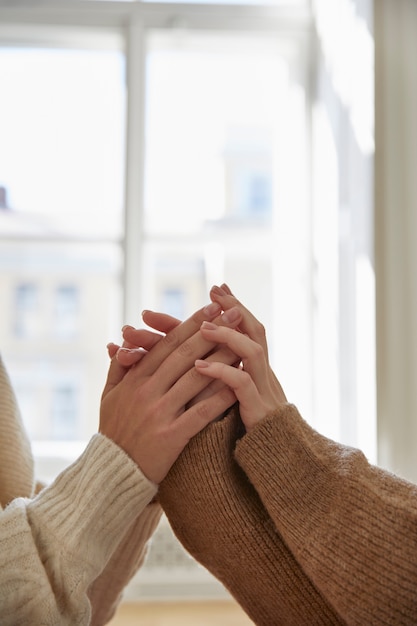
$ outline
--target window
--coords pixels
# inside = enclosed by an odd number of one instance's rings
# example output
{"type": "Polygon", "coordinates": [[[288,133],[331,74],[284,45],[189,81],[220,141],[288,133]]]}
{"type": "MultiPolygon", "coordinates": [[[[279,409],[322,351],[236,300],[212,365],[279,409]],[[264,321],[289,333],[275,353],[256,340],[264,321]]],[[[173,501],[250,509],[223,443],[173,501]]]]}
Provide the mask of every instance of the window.
{"type": "Polygon", "coordinates": [[[32,283],[26,283],[24,284],[19,284],[15,286],[14,329],[15,336],[19,338],[32,338],[38,334],[38,327],[40,315],[39,304],[39,298],[38,289],[36,285],[32,283]]]}
{"type": "Polygon", "coordinates": [[[163,291],[161,301],[161,305],[160,310],[166,312],[170,315],[179,319],[184,319],[185,315],[185,295],[183,290],[176,288],[168,288],[163,291]]]}
{"type": "MultiPolygon", "coordinates": [[[[370,199],[349,197],[349,176],[342,156],[370,146],[360,139],[353,149],[344,137],[359,137],[358,115],[362,109],[369,116],[371,94],[362,90],[360,98],[346,98],[347,85],[338,79],[343,58],[326,38],[325,8],[318,2],[316,14],[325,52],[335,63],[311,55],[312,15],[306,2],[230,11],[219,5],[205,5],[203,21],[196,5],[117,3],[103,25],[105,2],[79,2],[71,18],[62,11],[62,3],[52,4],[49,26],[29,22],[40,19],[36,8],[27,9],[26,27],[18,26],[22,13],[0,27],[0,80],[3,88],[0,109],[0,185],[3,189],[0,213],[0,269],[5,295],[23,283],[37,287],[23,287],[16,298],[21,310],[12,324],[17,333],[41,337],[44,344],[32,347],[47,363],[69,362],[81,355],[91,392],[79,388],[80,425],[89,422],[89,428],[78,430],[80,439],[96,428],[96,399],[100,394],[107,365],[101,353],[108,340],[118,340],[122,323],[140,324],[141,309],[167,307],[184,317],[206,302],[209,285],[225,280],[264,323],[269,333],[272,362],[288,392],[311,422],[335,439],[345,436],[354,446],[358,432],[346,425],[359,423],[355,395],[371,385],[345,386],[356,377],[363,355],[373,352],[356,339],[373,334],[351,324],[359,310],[370,309],[362,294],[372,291],[366,258],[346,255],[351,242],[343,229],[370,199]],[[89,6],[90,26],[83,24],[83,6],[89,6]],[[50,341],[66,344],[65,359],[50,341]],[[319,87],[315,102],[310,87],[316,76],[319,87]],[[341,132],[331,125],[335,118],[346,122],[341,132]],[[117,28],[122,15],[129,27],[122,32],[117,28]],[[357,271],[357,281],[345,280],[357,271]],[[338,176],[343,164],[343,182],[338,176]]],[[[3,334],[3,351],[17,370],[27,357],[3,334]]],[[[354,13],[349,13],[349,28],[355,28],[354,13]]],[[[367,52],[360,76],[369,65],[367,52]]]]}
{"type": "Polygon", "coordinates": [[[80,332],[79,307],[79,288],[75,285],[60,285],[55,290],[54,324],[56,336],[62,339],[72,339],[80,332]]]}
{"type": "Polygon", "coordinates": [[[77,439],[77,422],[79,413],[78,408],[77,388],[70,385],[66,385],[53,388],[51,402],[51,430],[52,438],[61,441],[77,439]]]}
{"type": "Polygon", "coordinates": [[[120,280],[122,264],[125,125],[125,61],[116,33],[103,41],[99,30],[91,29],[84,39],[84,29],[69,30],[61,25],[54,28],[32,26],[21,38],[16,27],[16,44],[0,46],[0,82],[2,89],[0,108],[0,184],[4,190],[0,212],[0,297],[14,331],[11,335],[4,325],[0,331],[2,353],[24,396],[37,396],[33,404],[22,398],[22,410],[35,441],[62,440],[85,440],[97,430],[99,399],[107,372],[106,344],[118,334],[122,325],[120,280]],[[37,371],[38,392],[34,391],[29,370],[37,371]],[[73,376],[77,369],[84,376],[73,376]]]}
{"type": "MultiPolygon", "coordinates": [[[[97,427],[99,400],[107,371],[106,342],[119,340],[122,323],[141,325],[140,311],[150,307],[183,319],[207,302],[209,286],[226,281],[268,329],[271,362],[289,398],[296,403],[307,420],[324,434],[362,448],[375,461],[373,345],[372,194],[372,66],[369,34],[347,0],[333,3],[346,9],[344,21],[323,2],[241,3],[234,7],[217,3],[78,0],[74,3],[53,0],[44,6],[0,8],[0,295],[5,317],[0,329],[0,347],[17,388],[24,417],[34,444],[40,478],[47,480],[77,454],[97,427]],[[348,23],[350,36],[334,37],[329,15],[341,26],[348,23]],[[361,55],[350,55],[352,39],[360,42],[361,55]],[[360,76],[362,81],[341,82],[340,77],[360,76]],[[359,186],[356,175],[359,168],[363,175],[359,186]],[[348,58],[353,66],[344,72],[348,58]]],[[[177,588],[190,594],[190,581],[207,586],[207,578],[188,560],[190,571],[177,588]]],[[[160,593],[154,577],[144,576],[137,581],[143,596],[160,593]]],[[[176,551],[171,563],[184,562],[176,551]]]]}

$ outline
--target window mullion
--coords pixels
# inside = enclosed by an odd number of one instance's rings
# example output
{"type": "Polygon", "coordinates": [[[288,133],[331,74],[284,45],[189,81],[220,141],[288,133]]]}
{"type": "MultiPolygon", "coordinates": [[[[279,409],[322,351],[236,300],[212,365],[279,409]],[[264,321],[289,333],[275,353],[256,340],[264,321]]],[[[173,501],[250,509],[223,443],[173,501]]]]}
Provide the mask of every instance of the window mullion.
{"type": "Polygon", "coordinates": [[[126,31],[126,75],[127,99],[126,154],[125,215],[124,251],[125,255],[124,288],[124,319],[136,324],[142,306],[141,297],[142,292],[141,287],[143,272],[143,250],[144,228],[143,220],[144,204],[144,154],[145,146],[144,127],[145,105],[145,65],[146,61],[145,30],[142,18],[137,17],[130,22],[126,31]]]}

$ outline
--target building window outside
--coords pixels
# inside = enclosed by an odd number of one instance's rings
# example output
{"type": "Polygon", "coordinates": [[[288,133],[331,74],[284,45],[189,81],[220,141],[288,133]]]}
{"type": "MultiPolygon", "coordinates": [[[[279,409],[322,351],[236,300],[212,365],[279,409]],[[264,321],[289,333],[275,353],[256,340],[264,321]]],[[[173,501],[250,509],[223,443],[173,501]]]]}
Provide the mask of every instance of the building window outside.
{"type": "Polygon", "coordinates": [[[38,336],[39,330],[39,325],[41,312],[39,308],[39,291],[37,285],[33,283],[25,283],[16,285],[15,290],[14,325],[14,335],[20,339],[32,339],[38,336]]]}
{"type": "Polygon", "coordinates": [[[78,389],[68,383],[67,385],[60,385],[52,389],[51,400],[51,434],[53,439],[58,440],[73,440],[78,438],[78,430],[77,425],[79,412],[78,399],[79,394],[78,389]]]}
{"type": "Polygon", "coordinates": [[[166,288],[162,290],[161,299],[161,311],[165,312],[170,315],[180,320],[184,319],[186,315],[186,295],[183,289],[177,288],[166,288]]]}
{"type": "Polygon", "coordinates": [[[237,208],[236,212],[240,217],[249,219],[272,218],[273,199],[272,184],[272,172],[249,170],[237,173],[235,181],[236,186],[237,208]]]}
{"type": "Polygon", "coordinates": [[[71,339],[77,336],[80,331],[80,321],[79,317],[80,313],[80,299],[79,288],[75,285],[60,285],[55,289],[54,300],[54,333],[56,337],[65,340],[71,339]]]}

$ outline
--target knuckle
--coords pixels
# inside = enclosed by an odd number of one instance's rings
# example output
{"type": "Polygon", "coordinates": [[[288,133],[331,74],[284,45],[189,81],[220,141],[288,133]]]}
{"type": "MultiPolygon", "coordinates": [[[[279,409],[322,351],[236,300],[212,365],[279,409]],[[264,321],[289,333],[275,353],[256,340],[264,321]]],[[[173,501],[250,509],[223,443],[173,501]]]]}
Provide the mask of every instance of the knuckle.
{"type": "Polygon", "coordinates": [[[227,386],[224,386],[219,392],[219,398],[222,403],[227,404],[232,401],[233,401],[235,397],[233,392],[231,388],[227,386]]]}
{"type": "Polygon", "coordinates": [[[178,346],[178,354],[185,357],[191,356],[189,355],[192,354],[192,345],[190,341],[186,340],[178,346]]]}
{"type": "Polygon", "coordinates": [[[266,331],[265,326],[261,323],[257,321],[255,329],[255,337],[257,341],[265,342],[266,338],[266,331]]]}
{"type": "Polygon", "coordinates": [[[168,426],[162,426],[158,431],[158,436],[160,443],[160,444],[163,448],[170,444],[172,437],[172,429],[167,427],[168,426]]]}
{"type": "Polygon", "coordinates": [[[174,330],[164,336],[161,341],[163,346],[167,348],[171,351],[172,351],[177,348],[180,344],[180,340],[179,333],[175,330],[174,330]]]}
{"type": "Polygon", "coordinates": [[[187,387],[193,384],[194,382],[199,381],[202,379],[202,375],[199,373],[195,367],[192,367],[184,376],[184,383],[187,387]]]}
{"type": "Polygon", "coordinates": [[[261,359],[264,355],[264,351],[262,346],[258,343],[254,343],[252,350],[253,356],[256,360],[257,360],[261,359]]]}
{"type": "Polygon", "coordinates": [[[209,420],[210,416],[209,417],[209,412],[207,404],[204,402],[200,402],[200,403],[196,405],[194,410],[196,415],[199,419],[200,420],[204,422],[209,420]]]}
{"type": "Polygon", "coordinates": [[[150,411],[151,418],[161,423],[162,426],[162,422],[161,417],[164,417],[166,413],[164,402],[164,398],[159,398],[153,402],[150,411]]]}
{"type": "Polygon", "coordinates": [[[195,327],[196,330],[199,329],[204,318],[202,314],[201,310],[199,310],[192,314],[188,321],[192,323],[195,327]]]}
{"type": "Polygon", "coordinates": [[[243,388],[247,388],[252,382],[252,379],[249,373],[244,370],[240,370],[239,382],[239,386],[243,388]]]}

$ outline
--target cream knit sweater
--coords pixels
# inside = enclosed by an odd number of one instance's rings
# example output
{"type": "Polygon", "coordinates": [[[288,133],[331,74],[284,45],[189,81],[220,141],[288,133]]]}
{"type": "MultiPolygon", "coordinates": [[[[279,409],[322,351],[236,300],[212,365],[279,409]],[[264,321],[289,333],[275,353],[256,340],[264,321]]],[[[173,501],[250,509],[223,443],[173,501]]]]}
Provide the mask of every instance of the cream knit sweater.
{"type": "Polygon", "coordinates": [[[107,623],[114,613],[124,587],[143,562],[147,543],[158,523],[161,513],[160,505],[151,502],[158,488],[146,479],[134,462],[113,442],[99,434],[93,436],[82,456],[50,485],[35,495],[35,483],[30,445],[25,433],[7,373],[0,358],[0,625],[5,626],[70,626],[107,623]]]}
{"type": "Polygon", "coordinates": [[[363,626],[409,626],[417,624],[417,486],[400,479],[369,464],[360,451],[340,445],[318,434],[303,420],[294,406],[287,404],[279,408],[248,434],[244,434],[238,413],[234,410],[224,419],[210,425],[190,442],[159,488],[159,499],[178,538],[194,557],[220,579],[258,626],[305,626],[340,624],[363,626]]]}

